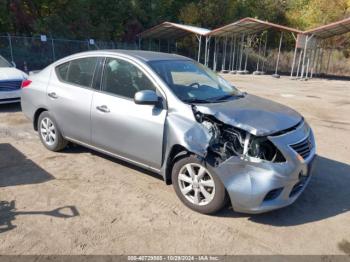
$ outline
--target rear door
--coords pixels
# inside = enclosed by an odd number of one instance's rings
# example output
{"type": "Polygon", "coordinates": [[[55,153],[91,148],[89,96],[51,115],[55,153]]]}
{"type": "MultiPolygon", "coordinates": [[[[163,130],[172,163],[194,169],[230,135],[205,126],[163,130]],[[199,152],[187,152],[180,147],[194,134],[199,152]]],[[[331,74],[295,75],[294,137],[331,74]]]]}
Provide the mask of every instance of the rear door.
{"type": "Polygon", "coordinates": [[[49,109],[64,136],[76,140],[87,143],[91,143],[91,133],[90,120],[91,104],[94,91],[93,84],[95,72],[98,67],[99,62],[103,58],[95,57],[89,57],[72,60],[57,66],[52,74],[50,83],[47,92],[49,109]]]}
{"type": "Polygon", "coordinates": [[[92,134],[92,141],[93,145],[104,149],[121,157],[156,169],[160,169],[162,157],[163,136],[166,113],[165,102],[158,105],[139,105],[134,102],[134,95],[137,91],[146,90],[154,90],[161,96],[155,82],[150,79],[146,72],[136,65],[129,61],[115,58],[106,58],[102,79],[101,92],[95,92],[91,108],[92,134]]]}

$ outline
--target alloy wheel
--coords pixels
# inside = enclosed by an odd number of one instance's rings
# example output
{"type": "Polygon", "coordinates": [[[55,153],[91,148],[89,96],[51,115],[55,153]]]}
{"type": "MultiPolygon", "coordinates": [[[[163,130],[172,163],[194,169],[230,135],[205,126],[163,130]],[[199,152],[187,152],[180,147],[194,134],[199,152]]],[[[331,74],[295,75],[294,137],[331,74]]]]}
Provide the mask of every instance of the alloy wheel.
{"type": "Polygon", "coordinates": [[[215,193],[215,185],[214,180],[212,176],[206,168],[199,164],[195,163],[190,163],[183,166],[180,170],[178,177],[178,182],[181,192],[190,203],[201,206],[209,204],[213,200],[215,193]]]}
{"type": "Polygon", "coordinates": [[[54,144],[56,140],[56,132],[54,123],[48,118],[46,117],[44,118],[43,118],[40,124],[40,132],[44,142],[49,146],[55,145],[54,144]]]}

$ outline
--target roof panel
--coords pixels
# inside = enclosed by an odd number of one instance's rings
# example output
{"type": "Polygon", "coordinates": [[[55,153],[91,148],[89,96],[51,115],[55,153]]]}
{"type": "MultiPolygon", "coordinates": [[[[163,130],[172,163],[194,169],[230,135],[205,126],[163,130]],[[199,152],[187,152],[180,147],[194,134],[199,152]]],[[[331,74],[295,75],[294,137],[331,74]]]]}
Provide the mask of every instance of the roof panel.
{"type": "Polygon", "coordinates": [[[304,34],[311,34],[315,36],[316,37],[325,39],[326,38],[332,37],[338,35],[344,34],[350,32],[350,17],[333,23],[315,28],[304,32],[304,34]]]}
{"type": "Polygon", "coordinates": [[[208,35],[215,36],[226,36],[232,34],[244,33],[247,34],[252,34],[263,31],[269,29],[273,29],[281,31],[286,31],[296,33],[301,33],[301,31],[296,29],[264,21],[257,19],[247,17],[236,22],[230,24],[211,31],[208,35]]]}
{"type": "Polygon", "coordinates": [[[161,24],[147,30],[139,34],[140,38],[145,38],[166,39],[175,39],[183,37],[192,34],[201,35],[205,35],[212,31],[208,29],[202,28],[194,26],[188,25],[178,24],[169,22],[165,22],[161,24]]]}

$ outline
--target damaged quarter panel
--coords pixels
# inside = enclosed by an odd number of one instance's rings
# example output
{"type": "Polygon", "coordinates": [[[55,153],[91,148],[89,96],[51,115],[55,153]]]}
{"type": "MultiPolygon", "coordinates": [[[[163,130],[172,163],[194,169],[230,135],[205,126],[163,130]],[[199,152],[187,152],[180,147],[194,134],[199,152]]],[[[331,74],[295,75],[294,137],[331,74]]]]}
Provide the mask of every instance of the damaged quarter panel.
{"type": "Polygon", "coordinates": [[[195,121],[194,117],[190,119],[176,113],[170,114],[167,116],[166,123],[166,128],[167,152],[169,152],[174,145],[181,145],[189,151],[202,157],[206,157],[207,150],[211,136],[207,130],[201,125],[195,121]]]}

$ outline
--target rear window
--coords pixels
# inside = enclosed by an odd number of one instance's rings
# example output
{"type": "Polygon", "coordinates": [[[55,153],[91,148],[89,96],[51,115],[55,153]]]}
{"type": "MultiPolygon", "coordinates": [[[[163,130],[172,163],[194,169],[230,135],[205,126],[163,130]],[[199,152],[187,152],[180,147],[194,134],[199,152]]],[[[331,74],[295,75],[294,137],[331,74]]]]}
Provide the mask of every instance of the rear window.
{"type": "Polygon", "coordinates": [[[60,80],[72,84],[79,85],[85,87],[91,87],[94,74],[97,65],[98,57],[90,57],[88,58],[76,59],[58,66],[56,68],[56,72],[60,80]]]}

